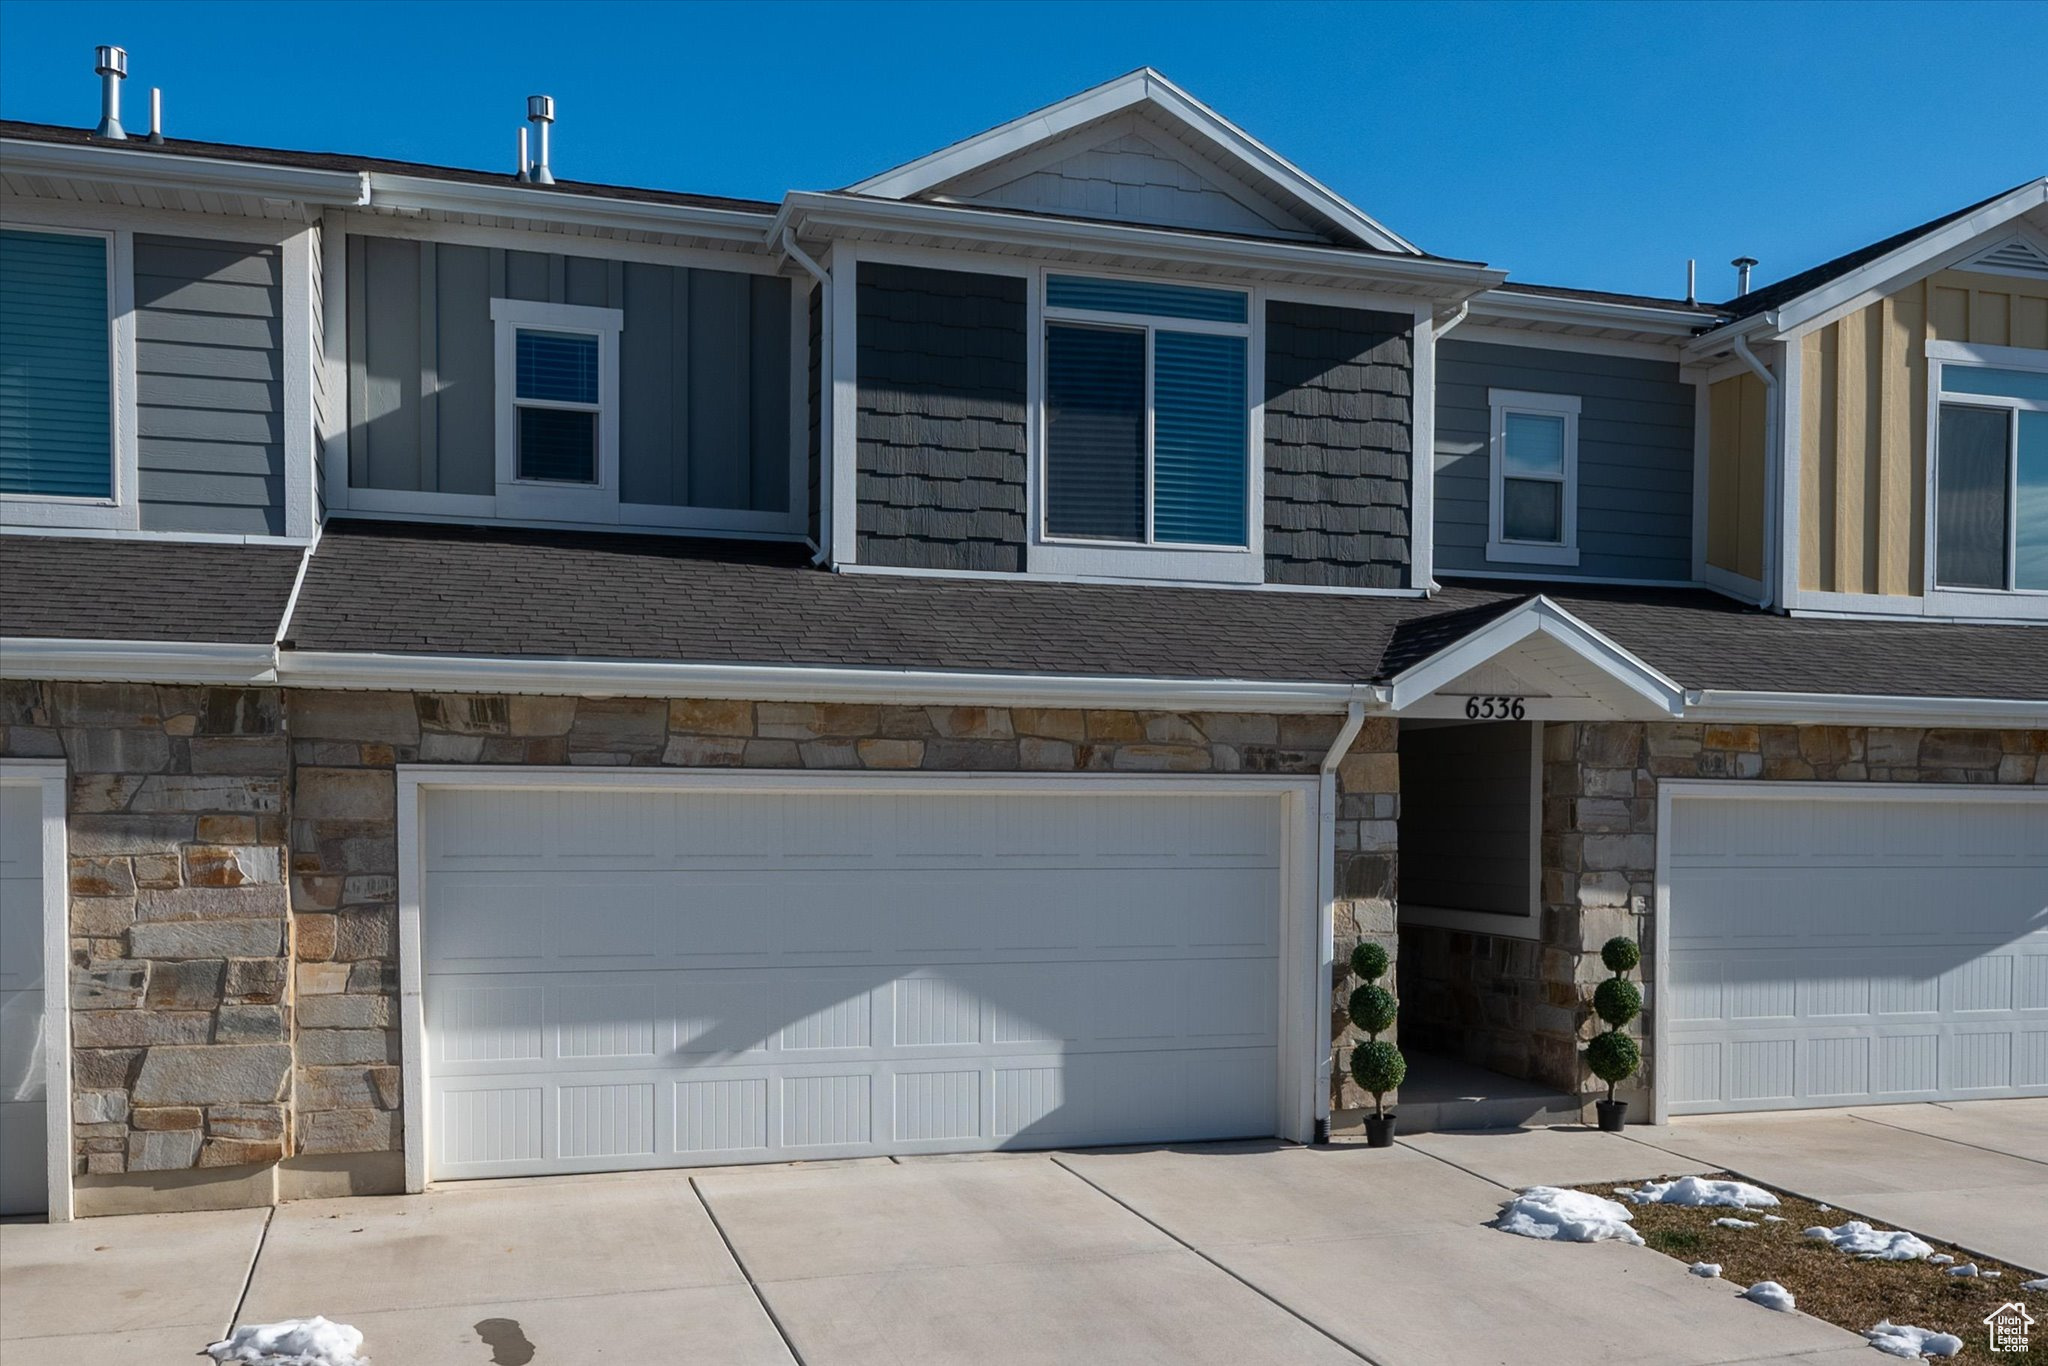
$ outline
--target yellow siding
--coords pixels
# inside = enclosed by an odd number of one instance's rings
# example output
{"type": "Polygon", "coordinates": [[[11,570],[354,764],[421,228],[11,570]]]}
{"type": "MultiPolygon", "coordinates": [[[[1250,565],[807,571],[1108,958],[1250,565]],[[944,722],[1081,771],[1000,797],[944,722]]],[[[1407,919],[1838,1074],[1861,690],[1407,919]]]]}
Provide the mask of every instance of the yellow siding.
{"type": "Polygon", "coordinates": [[[1763,575],[1765,389],[1758,377],[1745,373],[1713,383],[1709,390],[1709,428],[1706,556],[1708,564],[1759,582],[1763,575]]]}
{"type": "MultiPolygon", "coordinates": [[[[1801,338],[1800,486],[1799,575],[1802,589],[1849,593],[1917,596],[1923,578],[1926,476],[1927,366],[1924,344],[1930,339],[2048,349],[2048,282],[1945,270],[1801,338]]],[[[1713,412],[1718,439],[1720,410],[1713,412]]]]}

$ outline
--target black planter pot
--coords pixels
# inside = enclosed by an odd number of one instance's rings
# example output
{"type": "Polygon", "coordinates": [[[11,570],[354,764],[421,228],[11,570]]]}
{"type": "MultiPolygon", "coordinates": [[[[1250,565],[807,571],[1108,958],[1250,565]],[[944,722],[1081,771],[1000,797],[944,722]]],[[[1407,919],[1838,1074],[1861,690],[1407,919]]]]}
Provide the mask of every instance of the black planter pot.
{"type": "Polygon", "coordinates": [[[1367,1134],[1367,1147],[1384,1148],[1393,1146],[1397,1117],[1395,1113],[1389,1112],[1383,1116],[1375,1115],[1367,1115],[1364,1121],[1367,1134]]]}
{"type": "Polygon", "coordinates": [[[1596,1102],[1598,1129],[1604,1132],[1622,1132],[1629,1102],[1621,1100],[1601,1100],[1596,1102]]]}

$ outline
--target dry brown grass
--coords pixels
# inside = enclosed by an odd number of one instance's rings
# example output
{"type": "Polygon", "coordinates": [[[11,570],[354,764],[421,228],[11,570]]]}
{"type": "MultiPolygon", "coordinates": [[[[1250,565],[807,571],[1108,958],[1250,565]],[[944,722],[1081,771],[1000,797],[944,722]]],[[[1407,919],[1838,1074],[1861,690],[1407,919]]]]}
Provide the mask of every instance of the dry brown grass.
{"type": "MultiPolygon", "coordinates": [[[[2048,1366],[2048,1297],[2018,1288],[2035,1274],[1926,1237],[1935,1250],[2004,1274],[1996,1279],[1957,1277],[1925,1262],[1866,1261],[1838,1251],[1825,1241],[1802,1237],[1805,1228],[1860,1218],[1880,1229],[1894,1226],[1839,1208],[1829,1210],[1779,1191],[1780,1207],[1757,1211],[1665,1205],[1628,1205],[1648,1246],[1683,1262],[1720,1263],[1724,1280],[1737,1290],[1761,1280],[1774,1280],[1792,1292],[1801,1311],[1860,1334],[1883,1320],[1956,1334],[1966,1344],[1958,1360],[2027,1366],[2048,1366]],[[1990,1353],[1983,1317],[2013,1299],[2026,1303],[2037,1320],[2027,1353],[1990,1353]],[[1729,1216],[1758,1220],[1756,1229],[1715,1228],[1714,1219],[1729,1216]],[[1781,1215],[1784,1223],[1761,1223],[1764,1213],[1781,1215]]],[[[1593,1191],[1613,1198],[1611,1187],[1593,1191]]]]}

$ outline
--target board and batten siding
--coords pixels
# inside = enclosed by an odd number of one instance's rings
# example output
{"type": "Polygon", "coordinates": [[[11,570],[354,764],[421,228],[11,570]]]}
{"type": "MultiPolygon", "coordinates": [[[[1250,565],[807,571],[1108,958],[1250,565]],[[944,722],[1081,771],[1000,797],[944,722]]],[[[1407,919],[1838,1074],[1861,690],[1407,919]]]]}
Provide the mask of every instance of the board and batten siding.
{"type": "Polygon", "coordinates": [[[1024,570],[1027,508],[1026,381],[1026,282],[1022,277],[861,262],[857,269],[856,533],[858,562],[885,566],[1013,572],[1024,570]]]}
{"type": "Polygon", "coordinates": [[[1766,510],[1766,443],[1768,393],[1759,377],[1745,372],[1714,382],[1709,389],[1709,423],[1705,556],[1706,564],[1760,584],[1764,573],[1766,510]]]}
{"type": "Polygon", "coordinates": [[[139,523],[146,530],[282,536],[285,529],[281,250],[276,246],[137,233],[134,243],[139,523]]]}
{"type": "Polygon", "coordinates": [[[620,500],[622,504],[774,511],[790,506],[790,302],[788,281],[770,276],[356,234],[348,240],[350,486],[375,489],[489,495],[496,493],[494,335],[489,302],[501,298],[620,309],[620,500]]]}
{"type": "Polygon", "coordinates": [[[1386,312],[1276,301],[1266,305],[1264,424],[1264,545],[1266,582],[1337,587],[1401,588],[1409,586],[1413,391],[1412,316],[1386,312]]]}
{"type": "Polygon", "coordinates": [[[1577,396],[1581,400],[1577,463],[1577,565],[1527,566],[1541,576],[1673,581],[1691,580],[1695,389],[1679,377],[1677,362],[1450,338],[1438,350],[1435,473],[1435,571],[1441,575],[1468,571],[1511,574],[1523,566],[1487,559],[1490,500],[1491,389],[1577,396]]]}
{"type": "Polygon", "coordinates": [[[1801,338],[1799,584],[1805,590],[1900,596],[1920,596],[1925,578],[1928,380],[1926,342],[1936,340],[2048,350],[2048,281],[1949,269],[1924,278],[1801,338]]]}

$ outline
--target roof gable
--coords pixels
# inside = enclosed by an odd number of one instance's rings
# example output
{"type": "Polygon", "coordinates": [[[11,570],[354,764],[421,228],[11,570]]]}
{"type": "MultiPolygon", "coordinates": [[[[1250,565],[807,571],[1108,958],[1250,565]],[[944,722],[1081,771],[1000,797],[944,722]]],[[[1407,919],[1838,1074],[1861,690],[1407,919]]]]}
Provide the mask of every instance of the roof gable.
{"type": "Polygon", "coordinates": [[[851,192],[893,199],[957,200],[1172,226],[1221,227],[1220,219],[1235,219],[1226,229],[1420,255],[1420,251],[1150,68],[1127,74],[849,187],[851,192]],[[1160,223],[1160,212],[1198,220],[1160,223]]]}

